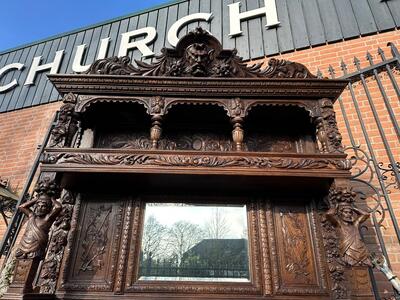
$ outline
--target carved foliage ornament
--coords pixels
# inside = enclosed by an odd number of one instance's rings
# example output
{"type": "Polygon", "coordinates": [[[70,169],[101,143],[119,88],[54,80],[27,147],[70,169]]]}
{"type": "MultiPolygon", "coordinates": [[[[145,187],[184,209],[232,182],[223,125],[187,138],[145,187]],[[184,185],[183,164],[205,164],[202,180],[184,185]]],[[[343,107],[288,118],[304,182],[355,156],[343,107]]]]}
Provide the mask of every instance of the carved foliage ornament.
{"type": "Polygon", "coordinates": [[[345,277],[344,273],[345,269],[343,265],[339,263],[340,259],[339,248],[338,250],[339,239],[336,231],[334,227],[331,222],[327,219],[325,214],[322,214],[321,219],[323,241],[324,247],[326,251],[327,257],[327,261],[329,273],[333,284],[332,289],[334,299],[347,299],[347,291],[345,283],[345,277]]]}
{"type": "Polygon", "coordinates": [[[60,109],[57,123],[52,130],[49,143],[50,147],[63,147],[71,145],[72,139],[78,128],[76,115],[74,113],[75,107],[77,100],[75,94],[69,93],[64,96],[63,103],[64,103],[60,109]]]}
{"type": "Polygon", "coordinates": [[[335,112],[333,108],[333,102],[329,99],[322,99],[320,102],[321,112],[322,116],[317,118],[315,122],[316,126],[316,134],[320,151],[324,153],[342,153],[344,152],[342,144],[342,137],[337,126],[335,112]]]}
{"type": "Polygon", "coordinates": [[[334,168],[340,170],[347,170],[351,167],[346,160],[321,159],[301,158],[300,159],[288,158],[243,157],[199,156],[166,155],[148,154],[94,154],[64,153],[54,154],[46,153],[42,159],[42,163],[53,164],[71,164],[94,165],[100,165],[145,166],[168,166],[191,167],[211,167],[215,168],[222,167],[248,167],[260,169],[276,168],[281,169],[319,169],[334,168]]]}
{"type": "Polygon", "coordinates": [[[137,67],[132,65],[129,57],[115,57],[98,60],[90,67],[86,74],[128,75],[141,76],[159,76],[182,77],[207,77],[266,78],[315,78],[304,65],[297,63],[284,60],[273,59],[269,60],[268,65],[266,69],[261,69],[261,64],[256,64],[248,67],[238,55],[236,50],[225,50],[217,39],[205,30],[199,27],[182,38],[175,49],[170,49],[164,48],[161,55],[156,57],[157,61],[155,63],[149,64],[135,60],[137,67]]]}
{"type": "Polygon", "coordinates": [[[63,257],[65,247],[67,244],[67,239],[71,226],[71,220],[75,201],[75,197],[70,191],[64,191],[61,199],[62,207],[62,211],[55,221],[51,230],[51,236],[47,252],[46,259],[44,260],[40,274],[39,281],[42,293],[51,294],[55,293],[56,289],[56,283],[59,275],[61,262],[63,257]]]}

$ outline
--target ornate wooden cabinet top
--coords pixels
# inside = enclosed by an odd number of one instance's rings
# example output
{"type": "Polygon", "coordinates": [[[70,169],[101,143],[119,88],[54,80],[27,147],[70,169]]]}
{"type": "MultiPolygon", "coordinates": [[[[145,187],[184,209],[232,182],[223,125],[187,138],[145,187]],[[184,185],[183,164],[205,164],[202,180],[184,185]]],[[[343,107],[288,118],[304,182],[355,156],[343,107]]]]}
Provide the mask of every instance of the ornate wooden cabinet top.
{"type": "Polygon", "coordinates": [[[346,81],[315,78],[304,65],[283,60],[271,59],[264,70],[260,64],[250,66],[244,63],[234,50],[224,50],[217,39],[199,27],[181,39],[175,49],[166,49],[150,64],[138,61],[134,67],[128,57],[115,57],[96,61],[85,74],[49,75],[50,80],[64,97],[58,123],[52,131],[51,141],[42,160],[44,171],[64,171],[169,173],[171,168],[180,173],[208,174],[211,170],[216,174],[232,174],[326,177],[349,177],[350,164],[343,152],[340,133],[337,128],[333,104],[346,85],[346,81]]]}

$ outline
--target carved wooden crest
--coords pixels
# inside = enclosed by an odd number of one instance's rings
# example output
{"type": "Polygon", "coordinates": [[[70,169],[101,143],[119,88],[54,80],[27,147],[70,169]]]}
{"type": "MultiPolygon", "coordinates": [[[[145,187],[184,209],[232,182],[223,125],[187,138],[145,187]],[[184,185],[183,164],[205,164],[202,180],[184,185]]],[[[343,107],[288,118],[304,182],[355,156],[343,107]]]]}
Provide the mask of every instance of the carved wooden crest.
{"type": "Polygon", "coordinates": [[[156,57],[157,61],[151,64],[135,60],[136,66],[132,65],[129,56],[119,57],[112,57],[96,61],[85,74],[127,75],[144,76],[192,77],[249,78],[316,78],[304,65],[297,63],[284,60],[274,59],[269,60],[267,68],[262,69],[260,64],[256,64],[249,66],[238,56],[236,50],[225,50],[217,39],[204,29],[198,27],[181,39],[175,49],[166,48],[162,49],[162,54],[156,57]]]}

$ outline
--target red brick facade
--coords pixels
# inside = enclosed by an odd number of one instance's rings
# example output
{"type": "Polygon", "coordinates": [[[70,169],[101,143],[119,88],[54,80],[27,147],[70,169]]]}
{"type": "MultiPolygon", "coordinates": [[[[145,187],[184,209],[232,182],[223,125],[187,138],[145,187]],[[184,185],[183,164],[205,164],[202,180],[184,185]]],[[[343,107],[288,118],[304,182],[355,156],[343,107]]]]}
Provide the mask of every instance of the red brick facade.
{"type": "MultiPolygon", "coordinates": [[[[60,102],[44,105],[0,114],[0,177],[10,179],[12,185],[22,188],[37,152],[37,146],[41,143],[55,112],[60,107],[60,102]]],[[[360,59],[362,67],[368,66],[369,62],[365,58],[366,52],[370,51],[376,63],[381,60],[377,53],[378,46],[384,50],[386,57],[392,57],[386,43],[391,42],[400,47],[400,33],[397,29],[389,32],[373,35],[289,53],[281,55],[278,57],[305,64],[315,75],[318,68],[322,71],[324,76],[329,76],[327,71],[330,64],[335,68],[337,77],[341,77],[340,62],[342,58],[349,67],[349,72],[356,71],[352,61],[355,55],[360,59]]],[[[361,84],[355,83],[354,89],[373,148],[378,161],[388,164],[389,160],[364,90],[361,84]]],[[[400,161],[400,143],[389,117],[381,94],[375,81],[369,78],[368,85],[383,127],[396,161],[400,161]]],[[[363,149],[367,150],[365,140],[356,111],[348,90],[343,93],[342,102],[356,142],[362,145],[363,149]]],[[[394,233],[390,218],[386,216],[382,229],[393,267],[398,274],[400,274],[400,249],[398,241],[394,233]]],[[[382,73],[381,77],[389,97],[391,104],[396,116],[400,116],[400,102],[386,74],[382,73]]],[[[336,106],[338,123],[343,136],[343,145],[351,145],[339,103],[336,106]]],[[[391,194],[392,204],[400,222],[400,190],[393,189],[391,194]]],[[[365,237],[372,248],[376,248],[376,237],[372,228],[365,237]]],[[[2,236],[5,229],[4,223],[0,223],[0,236],[2,236]]],[[[399,73],[395,71],[395,75],[399,80],[399,73]]],[[[380,289],[385,289],[388,285],[382,285],[380,289]]]]}

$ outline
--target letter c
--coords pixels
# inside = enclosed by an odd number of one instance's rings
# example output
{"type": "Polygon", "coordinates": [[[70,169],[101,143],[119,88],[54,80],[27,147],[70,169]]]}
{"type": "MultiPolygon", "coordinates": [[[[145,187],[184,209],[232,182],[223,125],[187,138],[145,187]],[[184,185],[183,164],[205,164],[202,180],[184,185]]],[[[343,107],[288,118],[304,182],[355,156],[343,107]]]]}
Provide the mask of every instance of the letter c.
{"type": "MultiPolygon", "coordinates": [[[[25,64],[18,63],[14,63],[7,65],[0,69],[0,79],[2,78],[4,74],[13,69],[19,70],[19,71],[23,69],[24,65],[25,64]]],[[[16,79],[14,79],[9,83],[5,85],[1,86],[0,87],[0,93],[1,93],[13,88],[18,85],[18,83],[16,79]]]]}
{"type": "Polygon", "coordinates": [[[197,21],[202,20],[208,22],[209,22],[212,17],[212,13],[196,13],[184,17],[175,22],[170,28],[168,32],[167,39],[168,37],[168,41],[174,48],[177,45],[179,40],[178,35],[179,30],[185,25],[193,21],[197,21]]]}

